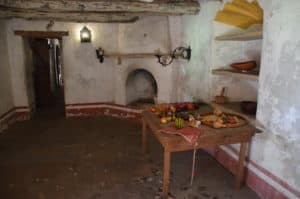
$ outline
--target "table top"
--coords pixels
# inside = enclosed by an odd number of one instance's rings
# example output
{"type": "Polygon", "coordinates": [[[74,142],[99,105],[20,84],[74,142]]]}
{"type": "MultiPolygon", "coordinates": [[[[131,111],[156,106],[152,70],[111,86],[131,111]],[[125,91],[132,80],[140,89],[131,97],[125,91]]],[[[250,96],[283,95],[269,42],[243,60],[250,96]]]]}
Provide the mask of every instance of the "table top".
{"type": "MultiPolygon", "coordinates": [[[[249,142],[251,138],[255,132],[255,127],[249,124],[243,126],[234,128],[224,128],[216,129],[202,125],[200,129],[204,129],[205,133],[201,135],[198,139],[196,148],[211,147],[215,146],[233,144],[244,142],[249,142]]],[[[173,152],[178,151],[182,151],[191,150],[195,148],[195,147],[182,138],[181,136],[177,135],[172,135],[160,132],[160,130],[169,125],[164,125],[160,123],[159,118],[148,110],[142,111],[143,120],[145,121],[152,131],[152,132],[166,150],[173,152]]],[[[200,105],[199,110],[200,113],[205,113],[212,112],[213,108],[208,105],[200,105]]]]}

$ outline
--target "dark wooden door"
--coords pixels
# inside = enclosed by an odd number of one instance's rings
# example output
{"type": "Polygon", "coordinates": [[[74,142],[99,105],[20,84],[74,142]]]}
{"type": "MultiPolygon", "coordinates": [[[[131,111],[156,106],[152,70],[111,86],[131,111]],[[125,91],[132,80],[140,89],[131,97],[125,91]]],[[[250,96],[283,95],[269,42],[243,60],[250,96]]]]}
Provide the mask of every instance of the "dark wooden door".
{"type": "Polygon", "coordinates": [[[51,89],[50,74],[50,63],[49,50],[48,43],[47,39],[31,39],[31,47],[33,55],[34,73],[34,84],[35,94],[36,104],[38,108],[44,107],[49,105],[51,103],[52,95],[51,89]]]}

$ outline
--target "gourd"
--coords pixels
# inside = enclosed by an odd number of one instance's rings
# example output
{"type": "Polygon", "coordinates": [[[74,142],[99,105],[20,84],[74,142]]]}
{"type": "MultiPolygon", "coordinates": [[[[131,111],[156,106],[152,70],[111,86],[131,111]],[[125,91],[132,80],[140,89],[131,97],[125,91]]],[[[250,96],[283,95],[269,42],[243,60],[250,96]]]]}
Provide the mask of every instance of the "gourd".
{"type": "Polygon", "coordinates": [[[182,129],[184,126],[184,120],[181,118],[176,118],[174,124],[174,126],[178,129],[182,129]]]}

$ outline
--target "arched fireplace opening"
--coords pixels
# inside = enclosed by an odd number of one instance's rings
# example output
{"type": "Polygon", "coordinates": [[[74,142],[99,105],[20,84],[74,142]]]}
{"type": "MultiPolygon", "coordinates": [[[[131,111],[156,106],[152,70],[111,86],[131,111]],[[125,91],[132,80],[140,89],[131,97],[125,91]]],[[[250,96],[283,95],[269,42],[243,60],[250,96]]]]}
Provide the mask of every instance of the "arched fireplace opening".
{"type": "Polygon", "coordinates": [[[126,81],[126,100],[127,104],[132,105],[133,105],[154,104],[156,100],[157,96],[157,84],[152,74],[146,70],[142,69],[136,69],[129,74],[126,81]]]}

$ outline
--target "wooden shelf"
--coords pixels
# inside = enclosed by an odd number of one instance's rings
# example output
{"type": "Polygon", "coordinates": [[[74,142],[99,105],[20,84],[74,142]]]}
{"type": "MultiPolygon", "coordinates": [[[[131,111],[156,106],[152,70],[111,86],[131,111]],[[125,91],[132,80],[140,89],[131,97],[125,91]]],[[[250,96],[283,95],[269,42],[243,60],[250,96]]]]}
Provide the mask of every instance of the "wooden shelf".
{"type": "Polygon", "coordinates": [[[256,40],[261,39],[263,38],[263,34],[261,30],[256,31],[246,32],[245,32],[237,34],[233,34],[220,36],[216,37],[215,40],[220,41],[243,41],[256,40]]]}
{"type": "Polygon", "coordinates": [[[258,80],[258,71],[241,72],[233,69],[214,69],[216,70],[212,70],[212,74],[226,76],[234,78],[244,79],[251,80],[258,80]]]}
{"type": "Polygon", "coordinates": [[[264,131],[264,126],[257,120],[255,115],[246,114],[241,111],[241,109],[240,102],[233,102],[222,104],[217,104],[214,102],[210,103],[210,105],[215,108],[218,108],[225,112],[231,113],[242,116],[243,117],[248,120],[249,123],[257,128],[257,132],[261,132],[264,131]]]}

